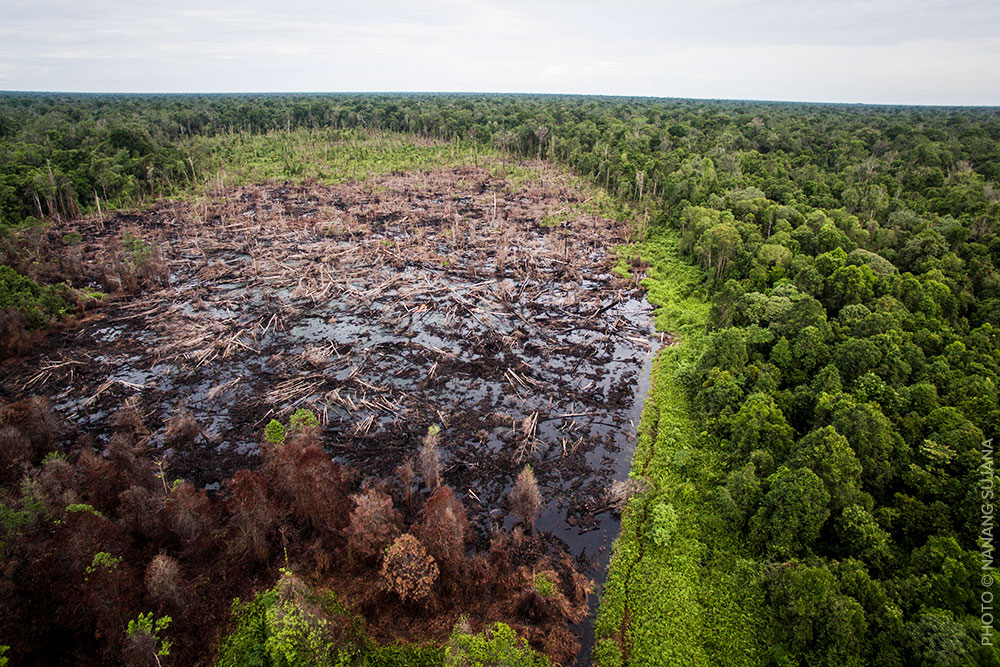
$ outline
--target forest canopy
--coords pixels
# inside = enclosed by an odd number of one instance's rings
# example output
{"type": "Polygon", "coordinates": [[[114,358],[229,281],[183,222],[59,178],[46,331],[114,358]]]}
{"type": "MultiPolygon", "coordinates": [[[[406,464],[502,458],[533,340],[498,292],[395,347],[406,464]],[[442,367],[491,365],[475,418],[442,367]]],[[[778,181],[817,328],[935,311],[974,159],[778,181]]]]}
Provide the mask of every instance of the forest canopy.
{"type": "MultiPolygon", "coordinates": [[[[982,622],[982,571],[992,555],[981,547],[983,491],[995,483],[989,444],[1000,426],[1000,113],[997,109],[864,106],[529,95],[229,95],[149,96],[6,94],[0,96],[0,221],[4,242],[0,304],[33,328],[63,314],[54,290],[58,280],[32,270],[32,230],[45,222],[191,193],[223,167],[224,147],[244,136],[311,131],[333,142],[344,133],[396,132],[483,147],[514,157],[555,159],[631,206],[647,241],[673,241],[689,262],[700,267],[711,305],[704,341],[678,372],[705,439],[724,453],[715,506],[759,565],[768,608],[770,660],[779,665],[999,665],[996,634],[982,622]]],[[[297,178],[294,160],[285,162],[287,178],[297,178]]]]}

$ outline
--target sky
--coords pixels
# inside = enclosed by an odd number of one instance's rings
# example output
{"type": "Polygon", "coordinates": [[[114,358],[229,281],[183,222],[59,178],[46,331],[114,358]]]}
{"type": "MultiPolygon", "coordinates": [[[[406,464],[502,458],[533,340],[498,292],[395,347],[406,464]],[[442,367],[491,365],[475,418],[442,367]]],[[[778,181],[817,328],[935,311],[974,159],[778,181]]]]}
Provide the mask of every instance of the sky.
{"type": "Polygon", "coordinates": [[[0,0],[0,90],[99,92],[297,92],[400,91],[562,93],[890,104],[1000,105],[1000,0],[796,0],[575,1],[517,0],[184,0],[0,0]]]}

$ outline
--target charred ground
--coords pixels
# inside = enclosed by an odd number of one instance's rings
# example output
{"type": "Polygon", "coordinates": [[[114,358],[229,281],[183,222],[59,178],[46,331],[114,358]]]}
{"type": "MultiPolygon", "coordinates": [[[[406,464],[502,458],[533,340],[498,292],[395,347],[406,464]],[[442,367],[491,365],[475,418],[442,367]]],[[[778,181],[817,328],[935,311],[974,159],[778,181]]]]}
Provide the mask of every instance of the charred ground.
{"type": "MultiPolygon", "coordinates": [[[[465,167],[401,175],[337,186],[274,184],[227,189],[200,203],[164,202],[144,211],[65,223],[49,235],[74,239],[52,259],[81,283],[118,293],[76,325],[50,335],[34,354],[5,363],[1,392],[8,402],[39,394],[49,398],[74,435],[106,451],[115,438],[114,415],[125,406],[149,431],[138,439],[167,473],[226,498],[235,471],[260,465],[262,432],[269,419],[286,420],[294,409],[306,407],[320,415],[317,442],[345,468],[347,487],[385,486],[398,500],[432,492],[419,473],[417,454],[429,426],[440,425],[441,475],[473,519],[469,543],[485,553],[492,538],[512,525],[505,498],[523,465],[533,465],[546,504],[538,523],[539,538],[523,548],[534,560],[571,554],[587,577],[600,579],[617,526],[612,482],[627,470],[651,355],[660,342],[652,334],[649,310],[634,282],[615,276],[612,246],[628,239],[628,226],[601,215],[566,177],[538,168],[533,179],[512,183],[485,169],[465,167]]],[[[447,632],[450,612],[430,631],[447,632]]],[[[351,594],[364,600],[364,585],[351,594]]]]}

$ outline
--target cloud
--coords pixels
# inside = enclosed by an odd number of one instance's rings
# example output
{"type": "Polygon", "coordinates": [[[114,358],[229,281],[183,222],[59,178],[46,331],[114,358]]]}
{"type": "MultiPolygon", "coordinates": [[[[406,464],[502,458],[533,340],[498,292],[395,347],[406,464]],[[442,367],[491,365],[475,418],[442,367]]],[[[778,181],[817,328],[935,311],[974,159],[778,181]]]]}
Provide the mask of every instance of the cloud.
{"type": "Polygon", "coordinates": [[[137,3],[120,0],[93,0],[85,4],[58,0],[0,0],[0,66],[5,88],[30,90],[131,91],[355,91],[396,90],[548,92],[946,104],[1000,104],[995,72],[1000,70],[1000,3],[974,0],[935,1],[704,0],[698,3],[627,0],[612,4],[592,1],[480,0],[372,0],[363,4],[309,0],[216,0],[137,3]]]}

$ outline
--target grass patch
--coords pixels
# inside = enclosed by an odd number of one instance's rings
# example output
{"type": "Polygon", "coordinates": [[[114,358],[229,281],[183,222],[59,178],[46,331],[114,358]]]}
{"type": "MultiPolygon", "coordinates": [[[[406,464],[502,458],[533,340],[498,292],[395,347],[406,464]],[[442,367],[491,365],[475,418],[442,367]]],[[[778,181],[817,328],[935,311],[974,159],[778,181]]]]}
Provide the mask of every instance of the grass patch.
{"type": "Polygon", "coordinates": [[[312,180],[329,185],[352,181],[358,181],[396,171],[428,170],[463,164],[472,164],[485,158],[483,148],[464,142],[447,142],[418,139],[408,135],[383,132],[368,133],[357,130],[301,129],[260,134],[230,134],[192,139],[188,148],[197,154],[209,154],[210,186],[222,188],[274,180],[298,182],[312,180]]]}
{"type": "Polygon", "coordinates": [[[676,249],[676,238],[668,234],[654,241],[620,247],[618,272],[629,278],[638,258],[646,267],[647,298],[656,308],[656,326],[679,337],[681,343],[663,350],[654,363],[650,394],[643,412],[631,475],[648,479],[650,490],[630,500],[623,515],[621,534],[616,541],[595,627],[597,644],[593,658],[597,665],[675,665],[766,664],[768,646],[761,640],[765,616],[760,568],[744,553],[737,536],[720,515],[715,494],[722,465],[721,455],[702,436],[680,378],[682,367],[696,358],[710,308],[702,283],[701,271],[683,261],[676,249]]]}

